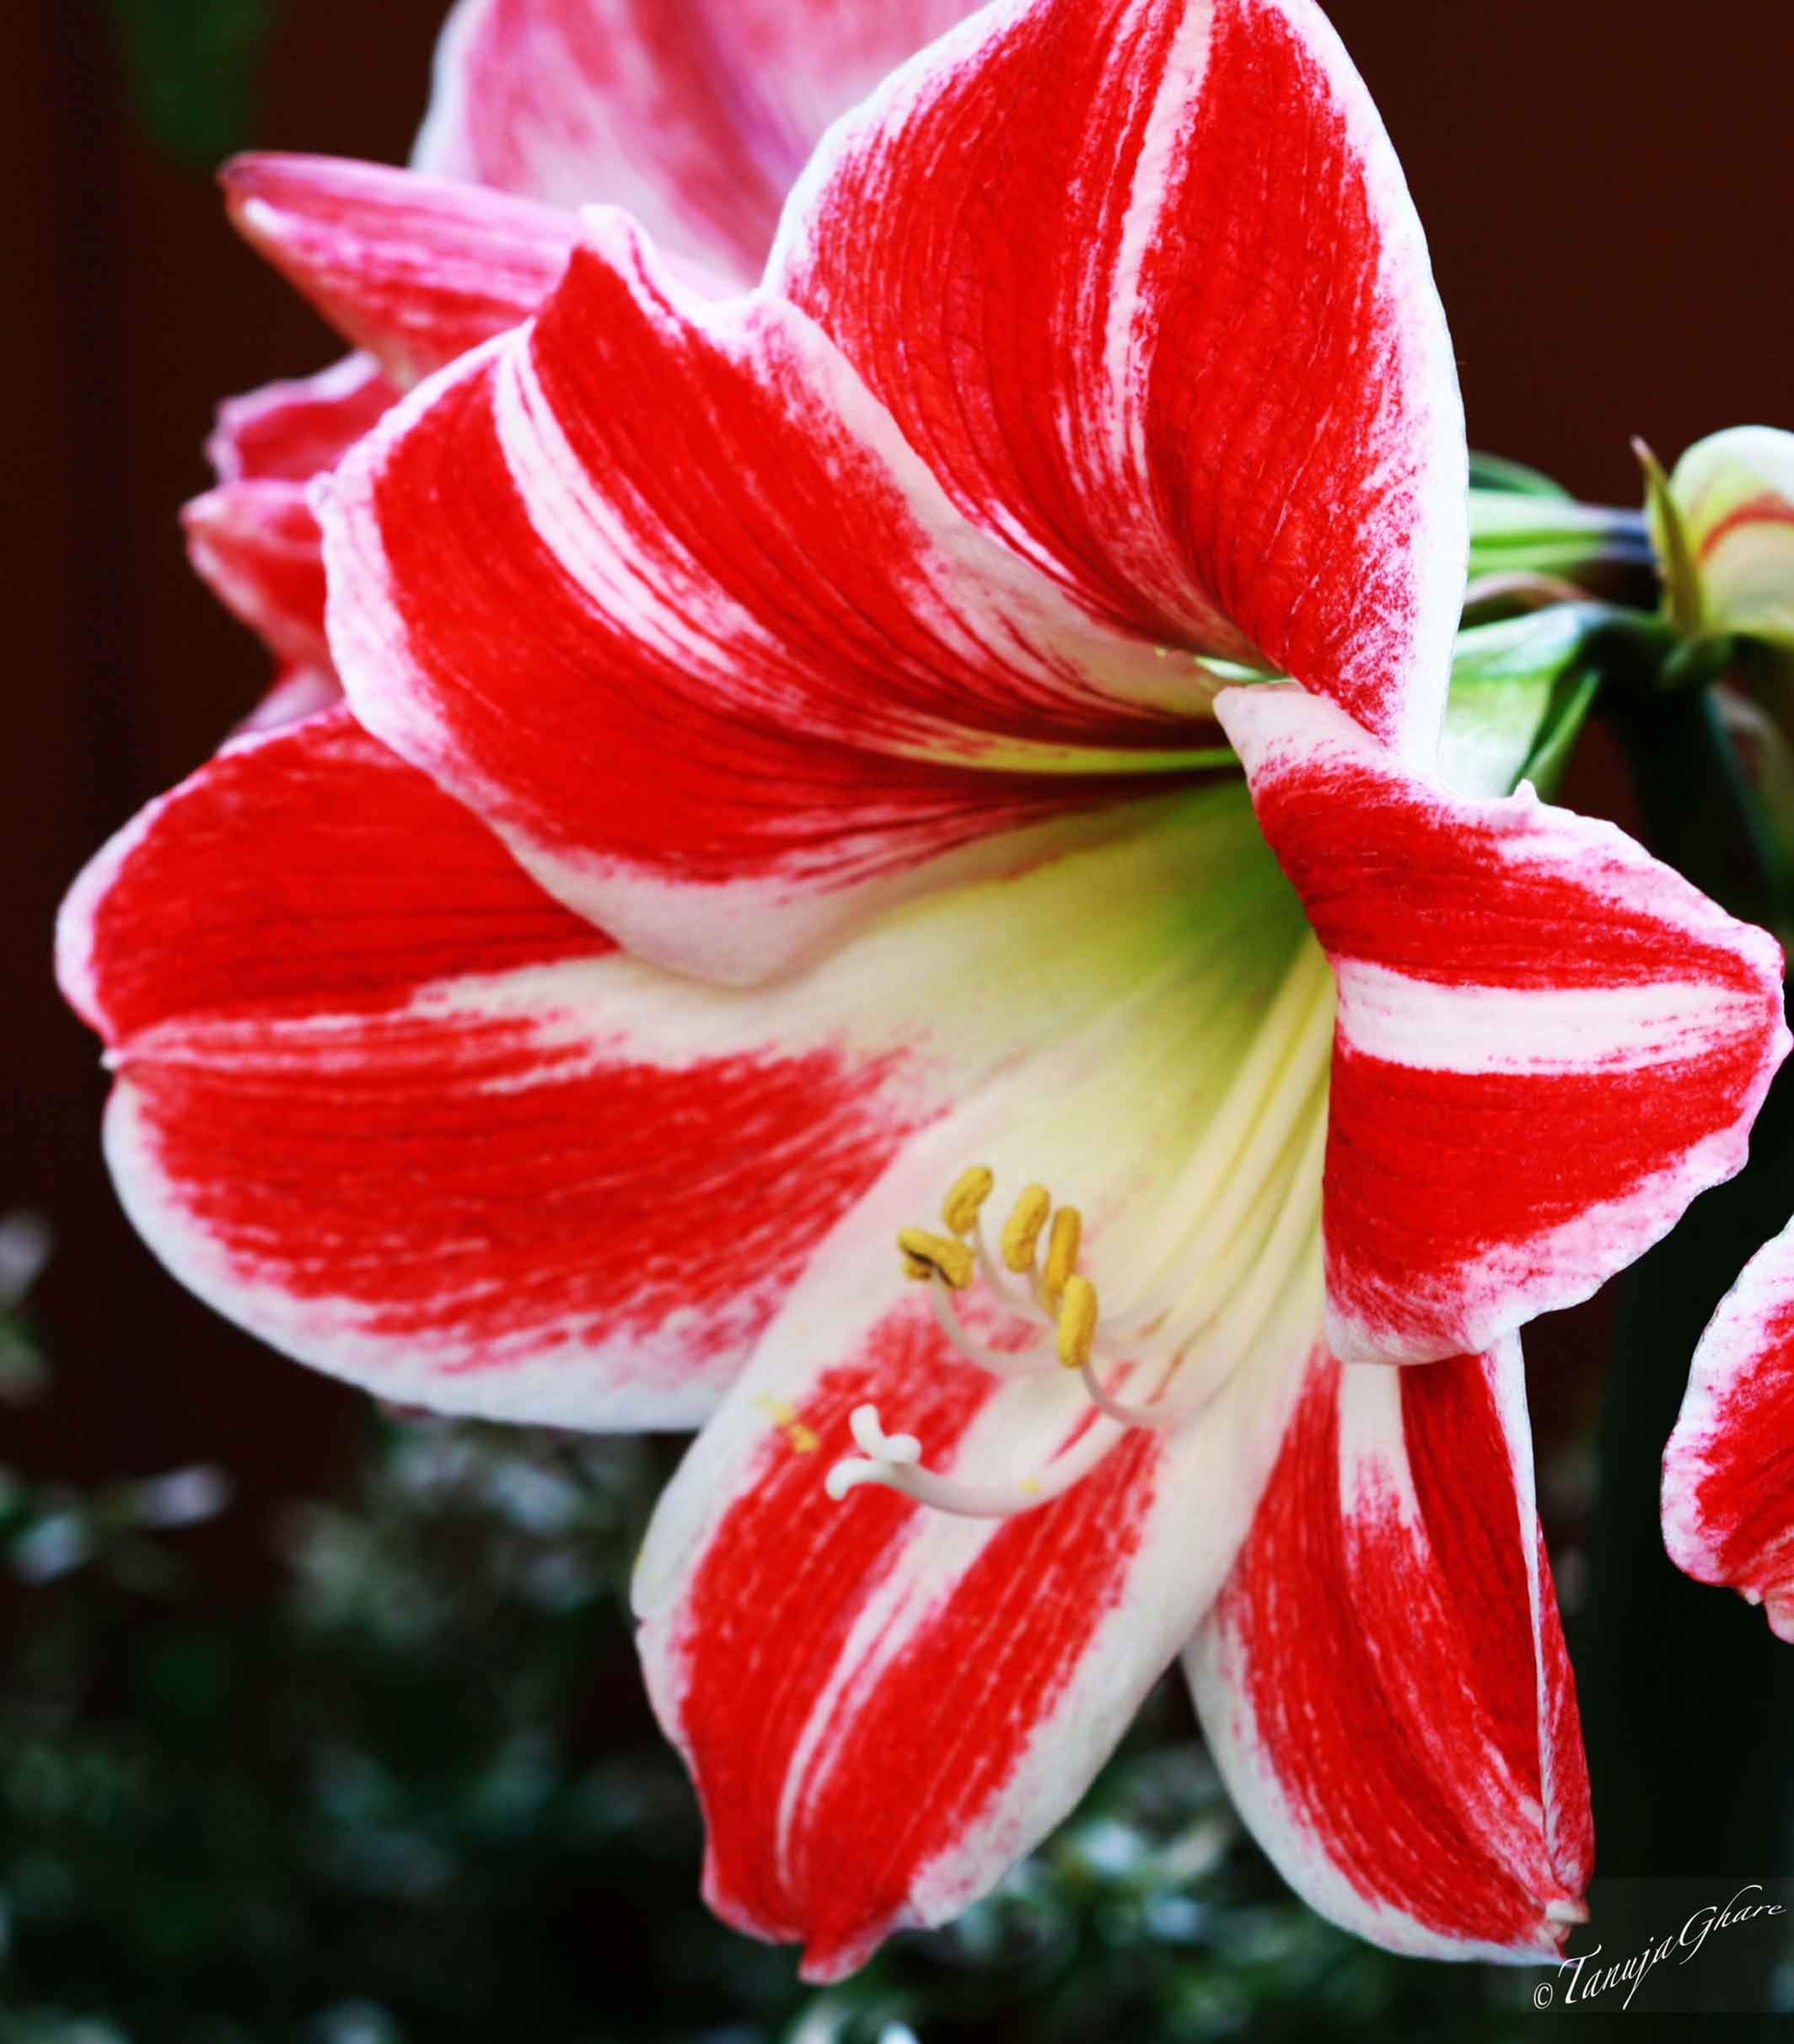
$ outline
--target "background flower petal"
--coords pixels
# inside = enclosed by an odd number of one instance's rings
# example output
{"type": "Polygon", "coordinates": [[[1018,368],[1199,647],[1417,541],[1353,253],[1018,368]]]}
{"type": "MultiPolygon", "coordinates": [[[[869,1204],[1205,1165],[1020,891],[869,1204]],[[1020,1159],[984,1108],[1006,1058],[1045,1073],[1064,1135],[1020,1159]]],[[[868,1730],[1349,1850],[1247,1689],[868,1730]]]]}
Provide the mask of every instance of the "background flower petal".
{"type": "Polygon", "coordinates": [[[327,157],[264,153],[236,158],[222,173],[231,218],[242,234],[352,343],[373,354],[397,384],[405,385],[532,314],[559,276],[577,237],[577,220],[562,210],[479,187],[382,165],[327,157]]]}
{"type": "Polygon", "coordinates": [[[1794,1643],[1794,1224],[1754,1256],[1706,1328],[1695,1355],[1688,1390],[1664,1457],[1662,1508],[1665,1543],[1677,1566],[1700,1581],[1729,1584],[1762,1606],[1777,1635],[1794,1643]]]}
{"type": "Polygon", "coordinates": [[[599,201],[619,204],[642,223],[668,252],[744,284],[759,273],[784,195],[823,130],[904,58],[969,11],[974,0],[460,0],[440,42],[432,106],[414,156],[419,169],[481,183],[569,208],[599,201]]]}

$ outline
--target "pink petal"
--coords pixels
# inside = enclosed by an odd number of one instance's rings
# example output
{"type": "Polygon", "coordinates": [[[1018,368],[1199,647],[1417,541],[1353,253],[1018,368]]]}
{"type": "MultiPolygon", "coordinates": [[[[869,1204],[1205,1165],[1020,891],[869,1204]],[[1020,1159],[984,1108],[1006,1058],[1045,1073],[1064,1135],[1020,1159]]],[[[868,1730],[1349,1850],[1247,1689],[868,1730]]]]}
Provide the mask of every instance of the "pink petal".
{"type": "Polygon", "coordinates": [[[271,383],[248,395],[227,400],[218,407],[218,422],[207,449],[220,484],[271,481],[301,482],[334,467],[351,444],[374,425],[400,394],[370,356],[357,353],[307,379],[271,383]]]}
{"type": "Polygon", "coordinates": [[[422,386],[348,461],[325,501],[335,656],[363,722],[485,816],[549,890],[653,960],[724,979],[771,971],[815,947],[857,912],[953,877],[1015,870],[1072,833],[1110,828],[1154,770],[1218,740],[1207,712],[1215,684],[1195,664],[1092,624],[1045,578],[962,521],[836,352],[805,318],[765,296],[721,304],[696,296],[658,267],[627,221],[594,213],[589,234],[538,320],[422,386]]]}
{"type": "Polygon", "coordinates": [[[273,384],[223,403],[207,449],[219,479],[218,487],[184,507],[183,521],[192,566],[228,608],[262,637],[278,661],[300,664],[338,695],[324,628],[325,583],[321,541],[308,487],[314,476],[333,469],[348,447],[377,422],[399,395],[372,358],[357,353],[309,379],[273,384]]]}
{"type": "Polygon", "coordinates": [[[1388,1949],[1435,1957],[1550,1961],[1580,1908],[1593,1848],[1575,1695],[1536,1516],[1521,1358],[1512,1342],[1496,1354],[1399,1371],[1339,1364],[1320,1349],[1252,1533],[1187,1662],[1205,1731],[1239,1811],[1292,1885],[1324,1916],[1388,1949]]]}
{"type": "Polygon", "coordinates": [[[1794,1643],[1794,1224],[1755,1256],[1716,1312],[1696,1350],[1688,1390],[1664,1457],[1662,1509],[1666,1546],[1677,1565],[1697,1580],[1731,1585],[1762,1606],[1776,1636],[1794,1643]]]}
{"type": "Polygon", "coordinates": [[[807,1033],[642,969],[537,890],[470,815],[336,711],[239,742],[129,826],[93,863],[64,906],[58,960],[67,995],[106,1040],[117,1081],[107,1120],[108,1152],[125,1206],[152,1247],[189,1288],[277,1347],[404,1404],[582,1427],[690,1425],[733,1374],[812,1245],[878,1172],[930,1100],[894,1047],[854,1049],[832,1011],[807,1033]]]}
{"type": "Polygon", "coordinates": [[[276,729],[285,724],[299,722],[335,705],[341,700],[341,690],[332,669],[294,666],[283,669],[256,707],[236,729],[234,736],[276,729]]]}
{"type": "Polygon", "coordinates": [[[1260,821],[1333,964],[1340,990],[1325,1191],[1329,1340],[1348,1360],[1421,1360],[1490,1348],[1533,1315],[1579,1301],[1669,1230],[1695,1195],[1743,1166],[1749,1127],[1791,1041],[1782,1021],[1781,951],[1768,934],[1736,922],[1611,826],[1542,804],[1530,788],[1497,801],[1462,799],[1438,783],[1406,772],[1335,707],[1287,685],[1228,691],[1219,713],[1245,765],[1260,821]]]}
{"type": "Polygon", "coordinates": [[[316,156],[258,154],[237,158],[222,174],[232,218],[239,229],[351,342],[369,351],[398,383],[408,384],[532,313],[562,272],[577,231],[572,216],[529,201],[382,165],[316,156]]]}
{"type": "Polygon", "coordinates": [[[782,198],[826,125],[866,94],[899,62],[968,12],[974,0],[461,0],[442,40],[431,112],[415,153],[418,169],[487,185],[569,208],[593,201],[619,204],[642,222],[664,250],[738,282],[751,282],[763,262],[782,198]]]}
{"type": "Polygon", "coordinates": [[[889,1222],[939,1187],[953,1159],[985,1153],[963,1118],[923,1138],[821,1250],[747,1373],[706,1427],[658,1509],[634,1586],[644,1668],[660,1720],[690,1766],[710,1828],[705,1897],[732,1924],[768,1939],[803,1943],[805,1977],[828,1981],[855,1970],[894,1929],[943,1923],[979,1897],[1072,1807],[1215,1594],[1248,1524],[1303,1372],[1319,1290],[1304,1283],[1294,1345],[1277,1328],[1216,1405],[1177,1433],[1131,1433],[1081,1482],[1052,1501],[1010,1520],[950,1518],[873,1487],[831,1501],[824,1478],[835,1461],[857,1453],[849,1418],[865,1402],[921,1442],[927,1466],[973,1482],[1018,1476],[1082,1442],[1092,1410],[1066,1371],[999,1384],[947,1343],[919,1291],[897,1282],[889,1222]]]}
{"type": "Polygon", "coordinates": [[[1373,733],[1429,759],[1438,734],[1464,567],[1466,458],[1455,368],[1421,234],[1387,136],[1338,39],[1309,0],[1000,0],[917,58],[829,136],[791,202],[767,274],[837,341],[966,514],[1047,567],[1093,615],[1187,647],[1264,659],[1341,703],[1373,733]]]}
{"type": "Polygon", "coordinates": [[[330,657],[325,631],[325,582],[319,527],[303,483],[260,479],[225,484],[190,502],[183,509],[183,524],[191,565],[228,610],[261,637],[279,659],[307,666],[328,670],[330,657]]]}

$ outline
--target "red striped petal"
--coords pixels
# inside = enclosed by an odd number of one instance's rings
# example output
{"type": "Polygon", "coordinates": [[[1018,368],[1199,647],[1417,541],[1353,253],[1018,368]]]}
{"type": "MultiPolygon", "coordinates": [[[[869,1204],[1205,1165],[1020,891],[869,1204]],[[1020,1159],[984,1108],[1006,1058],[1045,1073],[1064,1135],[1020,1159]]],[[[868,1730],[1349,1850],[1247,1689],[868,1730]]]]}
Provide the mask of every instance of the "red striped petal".
{"type": "Polygon", "coordinates": [[[974,1483],[1018,1480],[1083,1442],[1092,1414],[1076,1380],[1061,1369],[1000,1384],[949,1346],[922,1298],[896,1279],[889,1222],[938,1191],[953,1159],[985,1154],[1000,1116],[980,1134],[964,1117],[922,1139],[822,1249],[746,1374],[701,1433],[660,1505],[638,1567],[635,1593],[643,1664],[658,1714],[690,1766],[709,1826],[706,1898],[726,1919],[757,1936],[803,1944],[805,1977],[824,1981],[852,1971],[895,1928],[943,1923],[984,1893],[1073,1805],[1212,1597],[1246,1529],[1301,1376],[1319,1302],[1313,1273],[1296,1283],[1258,1351],[1213,1407],[1175,1433],[1132,1432],[1063,1495],[1010,1520],[951,1518],[873,1487],[830,1500],[824,1480],[833,1464],[857,1452],[848,1423],[856,1407],[875,1404],[887,1428],[916,1434],[929,1468],[974,1483]]]}
{"type": "Polygon", "coordinates": [[[232,735],[242,735],[275,729],[285,724],[299,722],[341,702],[341,690],[332,669],[297,666],[282,670],[271,687],[232,735]]]}
{"type": "MultiPolygon", "coordinates": [[[[276,383],[223,403],[207,449],[219,486],[183,507],[183,522],[191,564],[227,608],[261,637],[278,661],[299,666],[313,678],[306,692],[310,707],[322,707],[320,685],[339,695],[325,633],[325,589],[320,535],[309,501],[312,478],[335,467],[348,447],[378,421],[399,394],[370,357],[357,354],[307,379],[276,383]]],[[[300,697],[281,697],[287,706],[300,697]]]]}
{"type": "Polygon", "coordinates": [[[1320,1349],[1247,1545],[1187,1661],[1205,1732],[1241,1814],[1297,1891],[1333,1921],[1391,1950],[1438,1957],[1550,1960],[1580,1908],[1593,1848],[1574,1689],[1537,1521],[1520,1356],[1515,1342],[1497,1354],[1397,1371],[1339,1364],[1320,1349]]]}
{"type": "Polygon", "coordinates": [[[1782,1022],[1781,950],[1766,933],[1735,922],[1611,826],[1541,804],[1530,788],[1499,801],[1469,800],[1405,771],[1336,708],[1288,686],[1229,691],[1219,713],[1246,766],[1260,821],[1334,966],[1340,991],[1326,1183],[1329,1339],[1351,1360],[1422,1360],[1490,1347],[1532,1315],[1582,1299],[1668,1230],[1695,1195],[1741,1168],[1751,1123],[1791,1040],[1782,1022]]]}
{"type": "Polygon", "coordinates": [[[1173,643],[1264,659],[1342,703],[1367,727],[1430,758],[1442,713],[1465,559],[1465,445],[1453,356],[1420,229],[1387,137],[1337,38],[1308,0],[1005,0],[933,46],[828,137],[792,202],[768,274],[838,342],[964,511],[1049,568],[1092,613],[1173,643]]]}
{"type": "Polygon", "coordinates": [[[664,250],[744,284],[758,274],[785,193],[822,131],[900,61],[968,12],[974,0],[461,0],[441,43],[432,110],[416,151],[418,168],[571,207],[593,201],[619,204],[642,222],[664,250]]]}
{"type": "Polygon", "coordinates": [[[400,394],[371,357],[357,353],[309,378],[271,383],[248,395],[223,401],[207,450],[220,484],[280,481],[299,483],[335,467],[350,444],[373,426],[400,394]]]}
{"type": "Polygon", "coordinates": [[[1794,1225],[1756,1255],[1714,1315],[1696,1350],[1686,1396],[1664,1457],[1662,1506],[1665,1544],[1676,1564],[1697,1580],[1729,1585],[1762,1606],[1777,1636],[1794,1643],[1794,1225]]]}
{"type": "Polygon", "coordinates": [[[590,215],[588,239],[535,324],[443,373],[358,448],[325,501],[334,653],[363,723],[486,817],[545,885],[646,957],[722,979],[789,963],[863,909],[953,877],[1012,870],[1041,857],[1055,819],[1073,832],[1109,828],[1148,769],[1217,741],[1203,671],[1089,622],[1046,579],[963,522],[837,352],[803,316],[764,296],[717,304],[667,275],[620,214],[590,215]]]}
{"type": "Polygon", "coordinates": [[[577,234],[573,217],[532,202],[383,165],[317,156],[265,153],[238,157],[222,173],[231,217],[241,232],[346,338],[376,358],[393,379],[404,385],[530,315],[559,277],[577,234]]]}
{"type": "Polygon", "coordinates": [[[325,583],[320,531],[304,483],[257,480],[225,484],[191,501],[182,508],[183,525],[191,565],[228,610],[261,637],[278,659],[316,669],[329,669],[330,657],[325,628],[325,583]]]}
{"type": "Polygon", "coordinates": [[[238,743],[128,826],[94,862],[64,907],[58,961],[65,992],[108,1042],[118,1079],[107,1122],[108,1151],[125,1204],[149,1244],[188,1286],[277,1347],[406,1404],[580,1426],[680,1426],[700,1418],[752,1344],[809,1246],[874,1177],[929,1101],[894,1046],[854,1050],[830,1009],[807,1033],[642,969],[534,887],[472,817],[336,712],[238,743]]]}

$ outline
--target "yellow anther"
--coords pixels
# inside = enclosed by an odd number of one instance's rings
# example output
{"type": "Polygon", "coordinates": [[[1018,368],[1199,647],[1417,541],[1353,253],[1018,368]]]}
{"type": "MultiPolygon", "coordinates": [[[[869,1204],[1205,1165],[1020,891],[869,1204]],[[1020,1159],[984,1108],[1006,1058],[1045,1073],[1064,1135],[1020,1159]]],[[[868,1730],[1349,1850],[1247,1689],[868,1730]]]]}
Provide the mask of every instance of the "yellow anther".
{"type": "Polygon", "coordinates": [[[1057,1305],[1073,1272],[1081,1241],[1082,1226],[1081,1214],[1076,1208],[1061,1207],[1054,1216],[1049,1241],[1043,1283],[1049,1302],[1057,1305]]]}
{"type": "Polygon", "coordinates": [[[1057,1350],[1061,1362],[1069,1369],[1081,1369],[1090,1361],[1099,1307],[1094,1286],[1083,1276],[1073,1274],[1066,1281],[1057,1325],[1057,1350]]]}
{"type": "Polygon", "coordinates": [[[926,1280],[937,1274],[954,1290],[970,1287],[974,1278],[974,1259],[971,1251],[959,1240],[917,1228],[905,1228],[898,1232],[898,1245],[905,1259],[906,1272],[912,1279],[926,1280]]]}
{"type": "Polygon", "coordinates": [[[975,1227],[980,1210],[994,1187],[994,1175],[987,1167],[974,1166],[963,1172],[954,1183],[943,1202],[942,1212],[944,1224],[954,1234],[968,1234],[975,1227]]]}
{"type": "Polygon", "coordinates": [[[1001,1251],[1004,1262],[1012,1272],[1023,1272],[1033,1268],[1039,1237],[1047,1221],[1052,1203],[1045,1187],[1034,1184],[1025,1187],[1003,1229],[1001,1239],[1001,1251]]]}

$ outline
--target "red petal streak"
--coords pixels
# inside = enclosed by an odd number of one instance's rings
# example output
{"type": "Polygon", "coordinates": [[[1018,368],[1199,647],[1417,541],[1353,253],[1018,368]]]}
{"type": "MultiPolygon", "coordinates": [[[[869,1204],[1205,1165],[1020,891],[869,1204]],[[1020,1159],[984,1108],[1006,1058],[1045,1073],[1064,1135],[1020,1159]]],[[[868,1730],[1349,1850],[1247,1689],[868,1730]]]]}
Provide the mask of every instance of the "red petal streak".
{"type": "Polygon", "coordinates": [[[336,655],[363,721],[491,820],[545,886],[653,960],[725,979],[771,971],[820,940],[856,910],[954,874],[1016,869],[1045,848],[1026,829],[1066,814],[1094,829],[1152,779],[1076,770],[1078,748],[1103,747],[1127,759],[1215,742],[1199,670],[1089,625],[1045,579],[963,524],[836,352],[804,318],[771,299],[703,301],[655,268],[628,223],[604,215],[536,323],[427,385],[359,450],[325,503],[336,655]]]}
{"type": "Polygon", "coordinates": [[[952,1517],[867,1486],[835,1504],[824,1487],[831,1465],[857,1452],[847,1423],[857,1404],[874,1404],[888,1429],[916,1433],[928,1470],[975,1485],[1023,1482],[1086,1438],[1093,1414],[1079,1384],[1059,1369],[998,1382],[959,1358],[913,1288],[894,1290],[890,1244],[898,1217],[921,1211],[921,1186],[941,1185],[949,1157],[989,1157],[1002,1184],[1021,1183],[1013,1152],[1039,1153],[1024,1106],[1032,1067],[920,1136],[823,1248],[662,1498],[638,1564],[635,1592],[644,1667],[658,1714],[691,1767],[711,1829],[707,1894],[728,1920],[765,1937],[804,1941],[808,1976],[828,1979],[853,1968],[894,1928],[944,1922],[986,1892],[1075,1805],[1151,1686],[1190,1638],[1243,1538],[1299,1386],[1320,1303],[1318,1267],[1292,1269],[1251,1355],[1208,1409],[1183,1428],[1126,1434],[1061,1495],[1008,1520],[952,1517]]]}
{"type": "Polygon", "coordinates": [[[760,1015],[691,1019],[690,995],[641,969],[535,888],[474,820],[336,711],[234,745],[135,822],[95,860],[64,908],[60,961],[64,990],[110,1043],[120,1080],[108,1121],[109,1148],[125,1203],[149,1242],[190,1288],[280,1348],[406,1403],[576,1425],[679,1425],[702,1417],[824,1231],[881,1170],[910,1124],[884,1093],[895,1064],[824,1038],[787,1047],[760,1015]]]}
{"type": "Polygon", "coordinates": [[[1546,1905],[1574,1910],[1590,1871],[1593,1845],[1574,1693],[1536,1522],[1517,1347],[1499,1358],[1464,1358],[1399,1372],[1341,1366],[1320,1350],[1252,1533],[1190,1659],[1202,1722],[1239,1809],[1293,1885],[1324,1915],[1388,1948],[1442,1957],[1553,1958],[1565,1924],[1546,1905]]]}
{"type": "Polygon", "coordinates": [[[256,480],[225,485],[188,503],[182,515],[189,555],[194,567],[227,608],[261,636],[279,659],[313,667],[328,667],[330,657],[325,632],[325,582],[319,527],[303,483],[256,480]]]}
{"type": "Polygon", "coordinates": [[[300,483],[335,466],[350,445],[375,424],[400,394],[371,357],[356,353],[308,379],[272,383],[245,395],[227,400],[219,406],[216,429],[207,445],[220,483],[281,481],[300,483]]]}
{"type": "Polygon", "coordinates": [[[1731,1585],[1763,1606],[1777,1635],[1794,1643],[1794,1226],[1759,1251],[1716,1311],[1695,1353],[1688,1392],[1665,1455],[1662,1506],[1666,1545],[1677,1565],[1698,1580],[1731,1585]]]}
{"type": "Polygon", "coordinates": [[[872,1327],[859,1353],[821,1377],[800,1411],[819,1447],[803,1454],[772,1427],[686,1588],[672,1636],[647,1649],[674,1662],[678,1699],[669,1723],[696,1776],[710,1826],[706,1897],[729,1920],[768,1938],[806,1941],[806,1977],[826,1980],[853,1970],[890,1929],[921,1919],[910,1901],[931,1864],[953,1855],[1019,1769],[1123,1591],[1153,1498],[1158,1438],[1137,1435],[1055,1503],[1004,1523],[946,1526],[961,1550],[946,1581],[920,1568],[906,1580],[919,1536],[944,1532],[932,1514],[889,1493],[857,1493],[847,1509],[829,1499],[821,1479],[834,1460],[855,1452],[847,1422],[856,1405],[880,1401],[927,1442],[932,1465],[951,1466],[954,1449],[997,1385],[957,1362],[924,1310],[907,1301],[872,1327]]]}
{"type": "Polygon", "coordinates": [[[416,151],[418,167],[572,207],[593,201],[623,205],[671,252],[745,284],[759,272],[785,192],[827,123],[869,91],[894,65],[968,11],[972,0],[462,0],[442,40],[432,107],[416,151]]]}
{"type": "Polygon", "coordinates": [[[1465,454],[1453,357],[1418,223],[1381,122],[1335,36],[1309,0],[1007,0],[941,41],[830,135],[792,202],[769,272],[843,347],[965,512],[1048,567],[1091,612],[1169,643],[1265,659],[1340,702],[1371,729],[1431,757],[1442,708],[1464,576],[1465,454]]]}
{"type": "Polygon", "coordinates": [[[370,351],[400,384],[407,384],[529,315],[559,277],[577,234],[572,217],[534,202],[381,165],[321,157],[261,153],[238,158],[223,173],[231,216],[240,230],[351,342],[370,351]]]}
{"type": "Polygon", "coordinates": [[[309,483],[335,466],[348,447],[378,421],[399,394],[371,358],[356,354],[308,379],[273,384],[223,403],[207,447],[220,486],[184,507],[183,519],[192,566],[229,610],[262,637],[278,661],[303,666],[338,695],[324,631],[325,581],[320,536],[310,503],[309,483]]]}
{"type": "Polygon", "coordinates": [[[1794,526],[1794,505],[1772,492],[1765,492],[1738,505],[1712,523],[1701,535],[1698,557],[1703,564],[1709,562],[1727,540],[1741,530],[1762,524],[1794,526]]]}
{"type": "Polygon", "coordinates": [[[1334,965],[1340,991],[1325,1190],[1330,1334],[1338,1353],[1419,1360],[1495,1342],[1535,1313],[1581,1299],[1668,1230],[1696,1194],[1741,1167],[1748,1129],[1790,1040],[1781,1021],[1781,952],[1766,934],[1735,922],[1612,826],[1543,805],[1529,788],[1501,801],[1469,801],[1404,771],[1335,709],[1292,688],[1260,687],[1226,694],[1220,714],[1245,764],[1260,821],[1334,965]]]}

